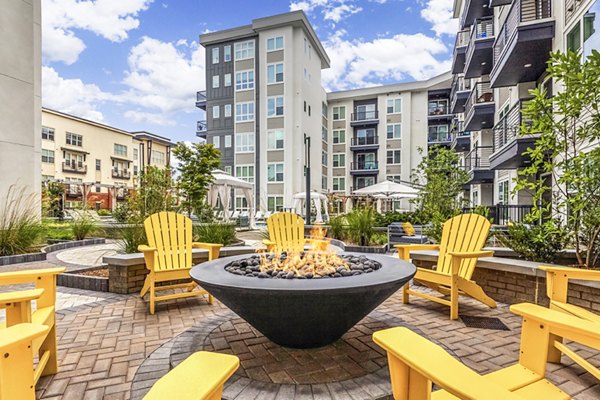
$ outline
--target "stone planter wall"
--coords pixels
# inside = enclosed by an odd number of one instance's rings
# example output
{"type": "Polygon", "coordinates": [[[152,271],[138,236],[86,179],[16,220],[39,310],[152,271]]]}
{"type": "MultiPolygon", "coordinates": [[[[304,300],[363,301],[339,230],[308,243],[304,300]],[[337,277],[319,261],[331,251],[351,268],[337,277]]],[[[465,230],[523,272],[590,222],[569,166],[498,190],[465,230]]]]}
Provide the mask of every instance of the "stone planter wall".
{"type": "Polygon", "coordinates": [[[103,267],[92,267],[90,268],[82,269],[57,275],[57,285],[59,286],[82,289],[104,292],[108,292],[109,284],[109,279],[104,277],[89,276],[85,275],[80,275],[81,272],[95,270],[105,268],[103,267]]]}
{"type": "Polygon", "coordinates": [[[387,245],[377,246],[363,246],[349,245],[339,240],[335,239],[331,239],[329,244],[339,247],[343,250],[349,252],[354,252],[376,254],[383,254],[387,253],[388,247],[387,245]]]}
{"type": "Polygon", "coordinates": [[[47,253],[53,252],[70,248],[78,247],[97,244],[105,244],[105,238],[92,238],[76,241],[75,240],[69,241],[63,241],[59,243],[54,243],[44,247],[40,252],[0,257],[0,266],[22,263],[45,261],[47,253]]]}
{"type": "MultiPolygon", "coordinates": [[[[137,293],[141,291],[146,276],[148,272],[144,260],[142,253],[135,253],[112,256],[103,258],[103,263],[108,264],[109,274],[109,279],[108,292],[124,294],[137,293]]],[[[223,247],[220,252],[220,257],[247,254],[254,254],[256,249],[250,246],[233,246],[229,247],[223,247]]],[[[199,264],[208,260],[208,251],[203,249],[193,249],[193,260],[194,264],[199,264]]]]}

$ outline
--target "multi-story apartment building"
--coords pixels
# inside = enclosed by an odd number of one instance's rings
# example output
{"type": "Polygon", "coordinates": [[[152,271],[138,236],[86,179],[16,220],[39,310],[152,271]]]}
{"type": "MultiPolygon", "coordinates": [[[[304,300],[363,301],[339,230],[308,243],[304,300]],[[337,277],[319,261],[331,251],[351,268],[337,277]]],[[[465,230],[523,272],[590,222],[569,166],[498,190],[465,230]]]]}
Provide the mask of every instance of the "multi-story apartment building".
{"type": "Polygon", "coordinates": [[[531,195],[525,191],[513,192],[518,171],[531,162],[522,152],[535,146],[535,136],[520,136],[521,110],[525,101],[530,98],[529,89],[544,87],[550,95],[562,89],[546,75],[546,65],[551,51],[575,50],[588,54],[593,48],[598,49],[598,25],[597,12],[600,7],[600,2],[592,0],[456,0],[453,15],[459,19],[460,29],[456,38],[452,68],[451,112],[456,114],[454,128],[456,137],[451,146],[463,154],[465,167],[471,178],[469,190],[465,193],[473,205],[498,205],[497,222],[518,218],[529,210],[531,195]]]}
{"type": "MultiPolygon", "coordinates": [[[[329,58],[302,10],[253,20],[251,25],[200,35],[200,42],[206,49],[206,90],[197,93],[196,106],[206,111],[206,121],[199,121],[197,135],[221,150],[223,170],[255,184],[257,208],[263,211],[276,211],[293,206],[295,194],[306,191],[304,170],[306,154],[310,156],[311,174],[311,190],[323,193],[335,192],[344,199],[355,189],[388,179],[409,182],[411,171],[421,160],[417,147],[421,147],[426,153],[428,144],[450,143],[449,134],[451,116],[448,110],[450,91],[450,75],[446,74],[426,81],[339,92],[326,93],[321,84],[321,70],[329,67],[329,58]],[[307,152],[307,138],[311,143],[307,152]]],[[[245,198],[236,195],[235,209],[246,210],[245,198]]],[[[337,207],[343,211],[345,199],[337,207]]]]}
{"type": "Polygon", "coordinates": [[[129,132],[67,114],[44,108],[42,112],[41,147],[41,172],[43,181],[53,180],[65,183],[65,208],[80,206],[85,198],[89,207],[113,209],[119,200],[123,200],[128,191],[136,187],[139,173],[145,166],[150,165],[164,168],[169,165],[171,143],[169,139],[146,132],[129,132]]]}

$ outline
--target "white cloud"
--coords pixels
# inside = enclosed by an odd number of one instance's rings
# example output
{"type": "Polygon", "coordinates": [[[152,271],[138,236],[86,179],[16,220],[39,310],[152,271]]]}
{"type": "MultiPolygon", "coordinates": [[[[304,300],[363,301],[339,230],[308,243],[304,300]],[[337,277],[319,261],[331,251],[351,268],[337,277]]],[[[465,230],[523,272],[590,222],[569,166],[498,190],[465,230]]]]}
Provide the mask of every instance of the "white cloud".
{"type": "Polygon", "coordinates": [[[344,39],[346,31],[339,31],[323,44],[331,59],[331,68],[322,72],[322,84],[329,90],[342,90],[375,85],[387,80],[399,81],[409,77],[416,80],[426,79],[444,72],[450,68],[450,59],[439,61],[436,57],[443,56],[449,51],[441,40],[421,34],[399,34],[389,38],[377,38],[372,41],[353,40],[349,41],[344,39]]]}
{"type": "Polygon", "coordinates": [[[74,30],[78,29],[87,30],[113,42],[120,42],[126,39],[129,31],[138,27],[140,23],[137,17],[140,12],[147,9],[152,0],[129,0],[125,1],[103,0],[45,0],[43,5],[42,26],[42,50],[44,58],[50,61],[61,61],[67,64],[71,64],[75,62],[81,52],[85,49],[85,45],[81,39],[76,36],[74,30]]]}
{"type": "Polygon", "coordinates": [[[316,9],[320,9],[324,19],[337,23],[346,18],[363,10],[361,7],[357,5],[351,0],[302,0],[298,1],[294,1],[290,2],[290,11],[301,10],[307,13],[309,13],[316,9]]]}
{"type": "Polygon", "coordinates": [[[426,5],[421,11],[421,17],[427,21],[432,25],[431,29],[435,32],[437,36],[445,35],[455,35],[458,30],[458,20],[453,18],[453,0],[429,0],[426,5]]]}
{"type": "Polygon", "coordinates": [[[167,115],[162,114],[154,112],[148,112],[137,110],[129,110],[124,113],[125,117],[130,120],[137,123],[147,123],[155,125],[168,126],[172,126],[176,125],[175,121],[167,115]]]}

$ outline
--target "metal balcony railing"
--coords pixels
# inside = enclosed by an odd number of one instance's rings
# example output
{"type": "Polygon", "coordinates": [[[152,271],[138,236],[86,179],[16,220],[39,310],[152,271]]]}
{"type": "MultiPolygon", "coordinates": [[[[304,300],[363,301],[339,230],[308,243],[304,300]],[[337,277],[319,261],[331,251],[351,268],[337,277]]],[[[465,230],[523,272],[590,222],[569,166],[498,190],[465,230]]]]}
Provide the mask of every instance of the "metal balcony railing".
{"type": "Polygon", "coordinates": [[[469,43],[466,54],[466,58],[467,62],[472,58],[473,53],[475,49],[475,42],[478,40],[493,38],[494,36],[494,31],[493,16],[489,16],[476,19],[471,31],[469,43]]]}
{"type": "Polygon", "coordinates": [[[82,191],[80,186],[76,184],[67,184],[65,187],[65,194],[68,196],[80,196],[82,195],[82,191]]]}
{"type": "Polygon", "coordinates": [[[207,122],[205,121],[197,121],[197,133],[205,133],[207,130],[207,122]]]}
{"type": "Polygon", "coordinates": [[[365,137],[355,137],[351,138],[351,146],[363,146],[378,145],[378,137],[376,136],[369,136],[365,137]]]}
{"type": "Polygon", "coordinates": [[[66,161],[62,163],[62,171],[65,172],[79,173],[83,174],[87,173],[87,165],[85,165],[81,162],[73,161],[66,161]]]}
{"type": "Polygon", "coordinates": [[[534,21],[552,17],[551,0],[514,0],[509,11],[505,21],[496,39],[494,46],[494,65],[498,65],[498,60],[502,57],[507,44],[516,32],[520,23],[534,21]]]}
{"type": "MultiPolygon", "coordinates": [[[[484,206],[488,211],[488,219],[496,225],[506,225],[510,222],[515,223],[523,222],[526,216],[531,213],[533,206],[531,205],[511,205],[497,204],[499,205],[488,206],[484,206]]],[[[463,213],[470,213],[480,211],[469,207],[467,208],[463,208],[463,213]]]]}
{"type": "Polygon", "coordinates": [[[446,131],[434,131],[430,130],[428,134],[428,143],[430,144],[451,142],[452,140],[452,135],[450,132],[446,131]]]}
{"type": "Polygon", "coordinates": [[[470,131],[465,131],[464,128],[464,121],[454,121],[451,127],[451,131],[450,132],[453,137],[466,137],[470,136],[470,131]]]}
{"type": "Polygon", "coordinates": [[[494,100],[494,91],[490,86],[490,82],[489,81],[485,82],[479,82],[474,85],[469,96],[465,105],[465,115],[469,115],[473,107],[477,104],[493,102],[494,100]]]}
{"type": "Polygon", "coordinates": [[[130,179],[131,175],[130,171],[125,169],[124,170],[120,170],[115,168],[115,169],[112,170],[112,176],[113,178],[124,179],[130,179]]]}
{"type": "Polygon", "coordinates": [[[477,146],[470,151],[467,155],[465,159],[465,171],[470,172],[480,170],[490,170],[490,163],[489,158],[493,151],[493,146],[477,146]]]}
{"type": "Polygon", "coordinates": [[[196,101],[199,102],[207,101],[206,100],[206,92],[205,90],[203,91],[197,91],[197,97],[196,101]]]}
{"type": "Polygon", "coordinates": [[[351,121],[354,122],[371,120],[375,120],[378,119],[378,111],[376,110],[374,111],[362,111],[356,112],[351,114],[351,121]]]}
{"type": "Polygon", "coordinates": [[[378,165],[378,161],[374,161],[370,162],[352,162],[351,165],[351,171],[376,171],[379,169],[378,165]]]}
{"type": "Polygon", "coordinates": [[[428,116],[446,115],[450,114],[448,101],[444,101],[432,102],[428,104],[428,116]]]}
{"type": "Polygon", "coordinates": [[[467,46],[469,42],[470,31],[471,30],[467,28],[462,30],[458,32],[455,41],[455,49],[458,48],[467,46]]]}
{"type": "Polygon", "coordinates": [[[516,139],[520,134],[522,123],[531,124],[531,121],[523,119],[521,111],[525,103],[523,101],[519,101],[513,106],[505,116],[496,123],[493,129],[494,137],[494,152],[499,150],[516,139]]]}
{"type": "Polygon", "coordinates": [[[450,98],[453,102],[455,101],[455,97],[458,92],[471,90],[471,80],[469,79],[465,79],[464,76],[460,75],[454,75],[451,88],[450,98]]]}

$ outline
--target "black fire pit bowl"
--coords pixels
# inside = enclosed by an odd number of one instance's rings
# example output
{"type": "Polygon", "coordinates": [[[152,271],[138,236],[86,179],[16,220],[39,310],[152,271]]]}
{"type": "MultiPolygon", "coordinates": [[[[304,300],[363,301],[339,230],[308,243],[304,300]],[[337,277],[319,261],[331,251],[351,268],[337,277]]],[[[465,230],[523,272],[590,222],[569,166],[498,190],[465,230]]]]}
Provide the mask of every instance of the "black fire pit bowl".
{"type": "MultiPolygon", "coordinates": [[[[414,276],[416,269],[412,264],[392,257],[380,255],[368,255],[369,259],[378,261],[383,267],[373,272],[355,276],[314,279],[268,279],[235,275],[223,269],[231,262],[238,259],[247,259],[249,255],[243,255],[218,259],[195,266],[191,271],[191,278],[272,341],[282,346],[294,348],[313,348],[327,345],[337,340],[353,326],[399,289],[414,276]]],[[[366,254],[353,254],[360,257],[366,254]]]]}

